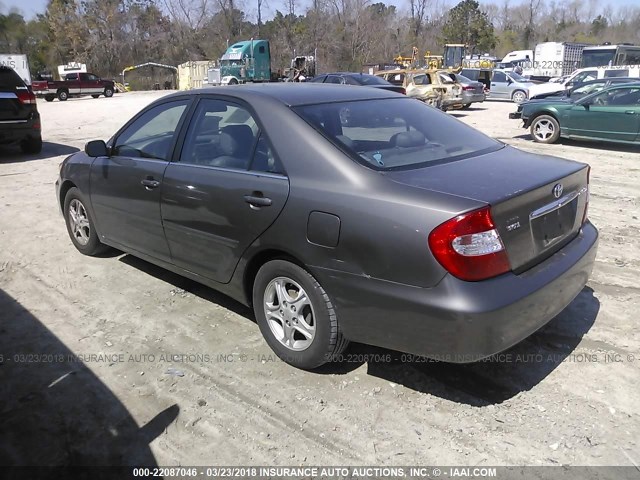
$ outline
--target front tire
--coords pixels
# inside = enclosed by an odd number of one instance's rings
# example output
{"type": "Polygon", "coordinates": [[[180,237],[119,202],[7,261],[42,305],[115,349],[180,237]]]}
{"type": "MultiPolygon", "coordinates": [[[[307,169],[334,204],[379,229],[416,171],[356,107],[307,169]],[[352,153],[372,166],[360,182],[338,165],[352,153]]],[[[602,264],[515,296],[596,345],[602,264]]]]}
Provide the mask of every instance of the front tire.
{"type": "Polygon", "coordinates": [[[114,95],[114,91],[113,88],[109,87],[106,87],[104,91],[104,95],[106,98],[110,98],[114,95]]]}
{"type": "Polygon", "coordinates": [[[560,126],[557,119],[550,115],[540,115],[533,120],[529,130],[535,142],[549,144],[554,143],[559,139],[560,133],[560,126]]]}
{"type": "Polygon", "coordinates": [[[273,351],[285,362],[302,369],[313,369],[328,362],[344,351],[349,342],[342,336],[338,323],[336,313],[330,298],[315,278],[300,266],[284,260],[273,260],[263,265],[256,275],[253,291],[253,306],[256,319],[263,336],[273,351]]]}
{"type": "Polygon", "coordinates": [[[68,232],[74,246],[84,255],[93,256],[105,251],[107,247],[100,242],[95,228],[95,224],[86,206],[86,203],[81,193],[76,187],[72,187],[66,194],[64,204],[64,216],[68,232]]]}

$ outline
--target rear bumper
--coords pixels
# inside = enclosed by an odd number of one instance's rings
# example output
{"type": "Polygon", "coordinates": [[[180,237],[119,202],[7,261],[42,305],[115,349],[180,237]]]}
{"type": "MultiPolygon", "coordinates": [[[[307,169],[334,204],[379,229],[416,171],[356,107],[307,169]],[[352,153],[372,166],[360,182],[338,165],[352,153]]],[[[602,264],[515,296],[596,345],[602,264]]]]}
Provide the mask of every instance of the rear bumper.
{"type": "Polygon", "coordinates": [[[594,263],[597,249],[598,233],[593,224],[587,223],[575,239],[554,255],[531,269],[519,275],[511,273],[481,282],[464,282],[448,274],[436,287],[427,289],[377,280],[363,276],[319,269],[314,272],[335,301],[336,310],[344,335],[351,340],[456,363],[470,363],[503,351],[527,337],[547,323],[559,313],[576,297],[586,284],[594,263]]]}
{"type": "Polygon", "coordinates": [[[41,138],[40,119],[39,114],[33,118],[20,123],[6,123],[0,122],[0,144],[11,144],[20,142],[26,139],[36,139],[41,138]]]}
{"type": "Polygon", "coordinates": [[[463,93],[462,98],[464,104],[476,103],[480,103],[485,101],[485,94],[483,93],[463,93]]]}

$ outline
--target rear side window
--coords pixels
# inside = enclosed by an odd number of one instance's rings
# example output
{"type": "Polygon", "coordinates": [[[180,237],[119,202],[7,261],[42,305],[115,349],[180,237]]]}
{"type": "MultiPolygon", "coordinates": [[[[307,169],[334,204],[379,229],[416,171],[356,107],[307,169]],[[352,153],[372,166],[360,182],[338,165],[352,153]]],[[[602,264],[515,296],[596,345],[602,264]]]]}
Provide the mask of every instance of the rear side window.
{"type": "Polygon", "coordinates": [[[502,148],[501,144],[451,117],[412,99],[400,98],[393,99],[341,102],[295,107],[295,111],[331,141],[350,153],[352,157],[368,167],[379,170],[411,169],[481,154],[502,148]]]}
{"type": "MultiPolygon", "coordinates": [[[[255,120],[249,111],[242,107],[227,101],[210,99],[201,99],[193,116],[185,142],[180,160],[184,163],[206,166],[220,167],[245,170],[249,168],[255,146],[258,133],[258,127],[255,120]]],[[[268,165],[268,157],[264,163],[268,165]]]]}
{"type": "Polygon", "coordinates": [[[17,73],[13,69],[4,67],[6,68],[0,68],[0,88],[7,88],[26,87],[23,81],[17,73]]]}

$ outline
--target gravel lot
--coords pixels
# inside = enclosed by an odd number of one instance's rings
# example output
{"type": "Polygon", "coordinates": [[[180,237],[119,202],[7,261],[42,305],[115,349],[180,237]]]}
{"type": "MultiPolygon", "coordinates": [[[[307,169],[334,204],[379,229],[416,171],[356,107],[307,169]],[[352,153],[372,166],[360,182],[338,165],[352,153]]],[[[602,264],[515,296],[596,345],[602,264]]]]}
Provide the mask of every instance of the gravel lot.
{"type": "Polygon", "coordinates": [[[312,373],[297,370],[277,360],[263,340],[249,310],[222,295],[135,258],[116,253],[100,258],[85,258],[72,247],[53,194],[60,161],[92,139],[107,138],[135,112],[165,92],[148,92],[47,103],[39,101],[45,145],[39,156],[24,156],[8,148],[0,151],[0,407],[0,463],[61,464],[156,463],[162,465],[326,465],[430,465],[640,465],[639,433],[640,337],[637,330],[640,305],[640,149],[570,142],[547,146],[533,143],[517,121],[507,119],[515,104],[489,101],[475,108],[450,114],[518,148],[587,162],[592,166],[590,216],[602,234],[593,279],[574,302],[548,325],[495,361],[463,366],[426,362],[403,363],[399,353],[355,344],[346,352],[350,361],[312,373]]]}

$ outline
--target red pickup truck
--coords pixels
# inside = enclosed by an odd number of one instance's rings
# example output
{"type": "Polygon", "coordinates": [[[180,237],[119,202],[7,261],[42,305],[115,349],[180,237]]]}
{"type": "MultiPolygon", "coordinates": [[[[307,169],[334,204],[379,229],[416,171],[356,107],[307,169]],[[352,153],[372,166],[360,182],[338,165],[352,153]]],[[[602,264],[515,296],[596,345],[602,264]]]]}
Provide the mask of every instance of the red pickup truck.
{"type": "Polygon", "coordinates": [[[103,80],[99,77],[90,73],[70,73],[65,75],[64,81],[32,81],[32,89],[35,95],[39,97],[43,97],[48,103],[57,98],[61,101],[65,101],[71,97],[77,97],[90,95],[94,98],[98,98],[101,94],[108,98],[113,96],[115,89],[113,81],[103,80]]]}

